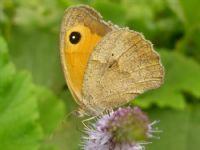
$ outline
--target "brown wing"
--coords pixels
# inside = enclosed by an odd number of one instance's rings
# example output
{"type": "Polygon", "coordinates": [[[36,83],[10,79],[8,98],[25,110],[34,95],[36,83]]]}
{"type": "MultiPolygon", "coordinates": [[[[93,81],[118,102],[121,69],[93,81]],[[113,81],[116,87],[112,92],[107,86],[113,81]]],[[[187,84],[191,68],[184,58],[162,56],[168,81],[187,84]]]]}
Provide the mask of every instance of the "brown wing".
{"type": "Polygon", "coordinates": [[[142,93],[147,90],[152,89],[158,88],[162,84],[164,75],[164,70],[160,62],[160,58],[158,54],[154,51],[151,43],[145,40],[141,34],[127,29],[120,29],[113,31],[109,32],[101,41],[94,50],[90,57],[84,78],[83,87],[84,104],[93,112],[97,114],[105,110],[108,110],[126,103],[133,99],[137,95],[142,93]]]}

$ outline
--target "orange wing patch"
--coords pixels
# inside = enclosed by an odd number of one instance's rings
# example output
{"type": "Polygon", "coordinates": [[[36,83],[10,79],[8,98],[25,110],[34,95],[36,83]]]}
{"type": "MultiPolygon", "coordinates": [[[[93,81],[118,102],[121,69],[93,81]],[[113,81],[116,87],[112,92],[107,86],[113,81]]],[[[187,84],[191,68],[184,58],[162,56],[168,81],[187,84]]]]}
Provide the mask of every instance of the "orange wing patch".
{"type": "Polygon", "coordinates": [[[100,40],[101,40],[102,37],[95,33],[91,32],[91,30],[87,27],[83,25],[79,25],[75,26],[69,30],[67,32],[65,36],[64,54],[66,59],[65,60],[65,64],[67,68],[67,75],[68,85],[69,83],[71,87],[75,94],[80,96],[82,94],[81,92],[82,88],[82,84],[85,71],[88,61],[89,58],[92,51],[100,40]],[[70,41],[70,34],[73,32],[79,32],[81,36],[81,38],[79,42],[75,44],[72,44],[70,41]]]}

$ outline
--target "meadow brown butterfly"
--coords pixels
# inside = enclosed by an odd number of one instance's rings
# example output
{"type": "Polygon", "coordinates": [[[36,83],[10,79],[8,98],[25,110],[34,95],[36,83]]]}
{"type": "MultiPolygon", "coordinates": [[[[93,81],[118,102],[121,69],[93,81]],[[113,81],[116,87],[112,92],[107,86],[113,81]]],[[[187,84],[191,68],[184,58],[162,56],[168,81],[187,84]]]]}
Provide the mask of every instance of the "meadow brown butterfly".
{"type": "Polygon", "coordinates": [[[161,65],[159,55],[155,52],[151,43],[144,39],[143,35],[137,32],[130,30],[127,28],[120,28],[109,22],[105,22],[102,18],[100,14],[88,6],[80,5],[81,6],[69,7],[66,11],[62,21],[60,37],[60,50],[63,68],[65,77],[68,87],[76,101],[87,114],[98,115],[104,112],[127,103],[138,95],[148,90],[158,88],[162,84],[164,76],[164,70],[162,64],[161,65]]]}

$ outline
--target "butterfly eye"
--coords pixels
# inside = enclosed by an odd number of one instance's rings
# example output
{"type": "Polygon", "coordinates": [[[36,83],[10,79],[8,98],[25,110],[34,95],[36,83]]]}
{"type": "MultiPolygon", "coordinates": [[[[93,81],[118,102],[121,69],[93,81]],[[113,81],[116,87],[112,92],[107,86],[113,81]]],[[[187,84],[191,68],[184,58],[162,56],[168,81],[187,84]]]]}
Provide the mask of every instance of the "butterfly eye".
{"type": "Polygon", "coordinates": [[[72,44],[76,44],[80,41],[81,37],[81,34],[78,32],[72,32],[69,37],[69,39],[72,44]]]}

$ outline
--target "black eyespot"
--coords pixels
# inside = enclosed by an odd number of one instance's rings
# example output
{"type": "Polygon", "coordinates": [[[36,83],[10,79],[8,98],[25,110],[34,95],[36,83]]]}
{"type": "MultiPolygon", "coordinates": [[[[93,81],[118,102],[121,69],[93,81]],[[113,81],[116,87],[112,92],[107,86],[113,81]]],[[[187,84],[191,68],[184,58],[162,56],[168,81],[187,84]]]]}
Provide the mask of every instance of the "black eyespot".
{"type": "Polygon", "coordinates": [[[81,37],[81,34],[78,32],[72,32],[69,37],[69,39],[72,44],[76,44],[80,41],[81,37]]]}

